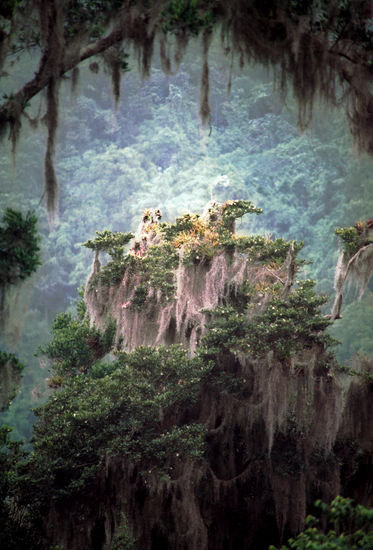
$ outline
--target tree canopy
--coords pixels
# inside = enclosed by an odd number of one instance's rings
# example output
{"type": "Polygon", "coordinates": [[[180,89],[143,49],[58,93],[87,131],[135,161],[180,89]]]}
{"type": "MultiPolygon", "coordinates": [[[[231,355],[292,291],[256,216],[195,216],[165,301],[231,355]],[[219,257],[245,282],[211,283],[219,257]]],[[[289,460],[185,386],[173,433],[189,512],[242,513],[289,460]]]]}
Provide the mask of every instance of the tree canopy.
{"type": "Polygon", "coordinates": [[[4,213],[0,223],[0,294],[7,285],[16,283],[20,280],[24,280],[37,270],[37,267],[41,264],[38,244],[40,239],[37,233],[36,225],[37,219],[33,212],[28,212],[24,218],[21,212],[7,208],[4,213]]]}
{"type": "MultiPolygon", "coordinates": [[[[373,542],[373,532],[372,528],[373,510],[365,507],[359,504],[357,506],[352,499],[338,496],[328,505],[318,500],[315,504],[322,514],[323,523],[318,519],[312,515],[307,516],[306,521],[306,529],[295,538],[288,541],[288,546],[282,546],[280,550],[288,550],[292,549],[301,550],[347,550],[351,548],[372,548],[373,542]]],[[[269,550],[276,550],[272,545],[269,550]]]]}
{"type": "Polygon", "coordinates": [[[161,0],[157,2],[113,0],[108,1],[60,0],[8,0],[0,7],[0,62],[3,66],[2,79],[10,78],[18,59],[24,50],[32,51],[38,61],[34,75],[24,82],[15,81],[11,93],[4,95],[0,109],[0,128],[4,134],[8,130],[14,148],[25,116],[33,124],[40,118],[46,122],[48,130],[44,166],[47,209],[53,213],[57,202],[57,180],[53,163],[58,122],[58,92],[61,79],[70,78],[73,85],[77,78],[79,64],[89,59],[91,70],[95,72],[104,64],[111,74],[114,97],[118,101],[121,74],[128,69],[128,52],[133,48],[137,52],[143,75],[148,76],[155,42],[159,43],[163,71],[167,73],[177,70],[188,40],[202,34],[203,44],[201,79],[200,114],[204,123],[210,119],[208,50],[213,31],[219,28],[224,52],[239,63],[254,61],[275,67],[279,83],[284,90],[289,83],[299,103],[299,125],[305,128],[311,119],[313,101],[318,94],[331,103],[344,102],[355,142],[361,150],[373,152],[372,124],[373,98],[370,89],[373,55],[373,27],[371,3],[366,0],[329,1],[295,0],[269,0],[265,2],[238,0],[227,2],[220,0],[161,0]],[[42,92],[45,97],[45,107],[35,114],[30,106],[31,100],[42,92]]]}

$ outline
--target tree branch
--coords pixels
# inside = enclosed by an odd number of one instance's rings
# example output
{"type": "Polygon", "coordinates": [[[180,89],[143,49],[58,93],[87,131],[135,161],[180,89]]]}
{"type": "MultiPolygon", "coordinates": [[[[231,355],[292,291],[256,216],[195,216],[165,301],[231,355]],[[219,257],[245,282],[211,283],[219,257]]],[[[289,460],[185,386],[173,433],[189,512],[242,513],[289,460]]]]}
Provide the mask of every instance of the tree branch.
{"type": "MultiPolygon", "coordinates": [[[[47,87],[51,76],[50,71],[50,57],[44,51],[38,70],[33,79],[28,82],[17,92],[10,97],[0,108],[0,128],[7,124],[11,124],[15,122],[19,116],[20,112],[22,113],[31,99],[47,87]]],[[[111,46],[122,41],[125,37],[124,29],[121,21],[119,21],[108,35],[94,43],[80,50],[78,54],[74,53],[69,55],[67,51],[66,58],[60,66],[57,76],[60,78],[67,72],[76,67],[79,63],[106,50],[111,46]]],[[[69,50],[74,51],[73,45],[69,50]]]]}

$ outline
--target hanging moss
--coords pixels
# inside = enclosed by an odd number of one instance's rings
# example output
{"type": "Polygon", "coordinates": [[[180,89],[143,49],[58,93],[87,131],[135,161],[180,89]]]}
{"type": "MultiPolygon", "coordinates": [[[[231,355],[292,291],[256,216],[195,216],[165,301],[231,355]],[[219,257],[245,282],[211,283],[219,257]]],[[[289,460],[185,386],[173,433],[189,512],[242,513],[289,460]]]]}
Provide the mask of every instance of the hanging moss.
{"type": "Polygon", "coordinates": [[[47,204],[47,210],[51,215],[56,212],[58,201],[58,186],[54,163],[56,139],[56,135],[58,123],[58,92],[56,88],[58,85],[55,79],[51,78],[47,91],[47,108],[46,119],[48,131],[47,146],[44,163],[45,185],[45,189],[47,204]]]}
{"type": "Polygon", "coordinates": [[[357,252],[359,248],[359,234],[356,227],[350,227],[346,228],[335,228],[335,234],[340,238],[343,243],[343,249],[350,257],[357,252]]]}
{"type": "MultiPolygon", "coordinates": [[[[341,491],[372,505],[372,364],[361,365],[362,375],[342,381],[327,345],[332,342],[324,332],[330,321],[319,311],[326,298],[315,295],[313,281],[302,281],[291,289],[296,269],[292,264],[297,243],[292,243],[281,267],[262,263],[239,251],[227,252],[218,240],[212,260],[186,266],[181,263],[183,245],[193,239],[230,234],[223,221],[223,205],[209,205],[204,215],[183,216],[174,224],[157,224],[149,210],[143,216],[142,232],[127,256],[130,260],[121,284],[85,292],[86,304],[77,317],[62,313],[53,324],[53,341],[45,348],[52,361],[56,391],[38,413],[33,452],[8,477],[14,481],[11,503],[19,517],[27,517],[46,548],[58,546],[76,550],[132,543],[134,537],[139,548],[208,549],[266,548],[300,532],[312,504],[318,496],[328,502],[341,491]],[[171,300],[148,307],[146,301],[154,298],[148,283],[152,277],[162,276],[162,270],[174,275],[177,291],[171,300]],[[116,317],[126,351],[118,351],[119,339],[113,340],[114,327],[103,331],[109,313],[116,317]],[[173,251],[178,268],[161,263],[170,261],[173,251]],[[86,312],[93,313],[89,326],[86,312]]],[[[98,253],[97,246],[113,244],[113,233],[104,231],[85,244],[98,253]]]]}
{"type": "MultiPolygon", "coordinates": [[[[111,76],[112,86],[112,91],[114,99],[115,108],[117,108],[120,98],[120,87],[122,75],[126,72],[129,71],[128,54],[125,53],[120,45],[108,49],[103,53],[102,57],[107,68],[111,76]]],[[[91,71],[97,74],[99,67],[98,63],[92,63],[90,66],[91,71]]]]}
{"type": "Polygon", "coordinates": [[[79,81],[80,71],[79,67],[75,67],[72,71],[71,76],[71,90],[72,94],[75,94],[76,93],[79,81]]]}
{"type": "Polygon", "coordinates": [[[201,87],[200,108],[200,113],[202,124],[210,123],[211,115],[209,100],[209,73],[208,56],[209,46],[211,42],[212,37],[212,33],[209,31],[205,31],[203,35],[203,44],[202,67],[201,87]]]}
{"type": "Polygon", "coordinates": [[[359,300],[363,296],[373,270],[373,220],[366,220],[365,222],[359,221],[353,227],[341,228],[336,228],[335,232],[342,242],[342,249],[340,253],[335,272],[334,287],[336,294],[331,314],[332,320],[340,318],[343,298],[343,291],[346,285],[347,281],[352,281],[358,289],[359,293],[359,300]]]}
{"type": "MultiPolygon", "coordinates": [[[[160,35],[162,67],[168,75],[171,70],[171,51],[167,51],[165,35],[170,34],[175,36],[173,55],[176,69],[180,63],[189,38],[201,35],[203,43],[200,111],[202,122],[208,122],[210,117],[208,50],[213,31],[220,27],[222,44],[230,56],[242,63],[253,61],[275,67],[278,81],[284,91],[290,84],[299,104],[299,126],[304,129],[311,120],[314,101],[318,94],[331,104],[339,104],[341,96],[345,101],[347,114],[356,143],[361,150],[373,152],[373,97],[371,92],[373,49],[373,37],[370,25],[371,5],[367,0],[352,2],[300,2],[271,0],[262,4],[243,0],[233,0],[229,2],[205,0],[163,0],[153,3],[138,0],[130,3],[117,0],[106,2],[75,2],[42,0],[38,2],[15,3],[5,12],[9,27],[0,38],[3,53],[13,47],[25,47],[39,42],[41,50],[40,64],[35,76],[10,98],[5,98],[0,109],[0,127],[9,129],[14,150],[19,134],[22,114],[33,97],[47,87],[47,112],[48,136],[45,163],[46,197],[48,210],[52,211],[57,205],[57,183],[53,162],[58,113],[58,80],[84,60],[106,54],[113,48],[120,51],[122,44],[133,45],[137,53],[143,76],[149,76],[155,39],[160,35]],[[29,28],[34,26],[32,36],[29,28]]],[[[120,76],[128,67],[117,56],[111,65],[114,100],[118,103],[120,87],[120,76]]],[[[91,67],[97,70],[97,61],[92,60],[91,67]]]]}
{"type": "Polygon", "coordinates": [[[169,75],[172,74],[171,61],[170,56],[167,50],[167,34],[162,34],[160,40],[160,55],[162,71],[163,71],[165,75],[169,75]]]}

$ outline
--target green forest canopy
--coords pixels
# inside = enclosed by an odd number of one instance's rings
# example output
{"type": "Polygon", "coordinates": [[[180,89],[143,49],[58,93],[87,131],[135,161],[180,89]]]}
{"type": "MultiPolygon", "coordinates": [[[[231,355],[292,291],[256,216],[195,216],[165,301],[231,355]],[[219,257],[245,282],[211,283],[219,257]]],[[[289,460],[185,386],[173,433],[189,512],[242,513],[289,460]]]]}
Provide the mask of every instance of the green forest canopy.
{"type": "MultiPolygon", "coordinates": [[[[206,55],[209,44],[210,31],[221,24],[225,32],[224,43],[228,52],[228,59],[245,61],[251,59],[277,66],[285,81],[292,84],[299,103],[300,124],[305,127],[312,113],[312,104],[316,91],[332,102],[345,99],[355,141],[362,149],[371,150],[361,129],[369,118],[369,99],[370,59],[371,51],[370,16],[363,2],[324,2],[316,10],[311,2],[269,2],[264,6],[246,1],[246,17],[242,17],[242,2],[231,2],[225,7],[222,2],[158,2],[152,13],[146,2],[133,2],[129,12],[123,11],[123,18],[128,16],[130,24],[123,26],[123,36],[115,43],[106,40],[111,35],[116,25],[109,23],[113,14],[119,12],[124,2],[40,2],[42,16],[39,21],[35,2],[15,2],[9,1],[0,8],[5,14],[3,33],[1,39],[4,67],[11,77],[12,68],[6,59],[13,61],[28,45],[36,56],[40,54],[40,66],[31,82],[34,88],[21,83],[6,97],[0,110],[0,118],[15,144],[20,131],[22,118],[28,118],[33,125],[46,114],[49,135],[47,145],[45,164],[47,203],[52,209],[56,198],[56,180],[53,163],[58,115],[58,89],[60,77],[67,78],[74,84],[81,59],[88,59],[94,73],[104,64],[111,74],[114,96],[119,100],[120,75],[128,69],[127,52],[131,44],[137,49],[145,76],[150,69],[152,48],[155,37],[160,40],[163,69],[166,73],[176,68],[188,38],[203,34],[206,55]],[[35,79],[42,74],[46,77],[46,106],[37,115],[32,104],[27,108],[24,93],[33,89],[37,96],[42,89],[35,85],[35,79]],[[47,17],[53,25],[58,11],[64,18],[62,42],[51,52],[53,34],[43,37],[42,29],[47,17]],[[75,65],[67,69],[67,53],[74,48],[81,53],[74,58],[75,65]],[[21,28],[25,17],[32,22],[22,35],[16,30],[21,28]],[[334,86],[336,76],[341,76],[341,89],[334,86]],[[95,44],[104,47],[90,56],[95,44]],[[250,33],[244,23],[250,15],[250,33]],[[256,39],[261,32],[266,41],[256,39]],[[60,56],[55,68],[52,60],[60,56]],[[80,57],[83,50],[88,57],[80,57]],[[61,73],[54,73],[57,66],[61,73]],[[138,35],[133,31],[140,28],[138,35]]],[[[268,166],[271,172],[278,171],[279,184],[265,191],[273,191],[272,204],[279,194],[279,188],[295,191],[299,204],[288,200],[296,214],[295,218],[301,223],[307,218],[305,226],[312,228],[315,205],[312,195],[316,187],[320,187],[328,200],[333,201],[333,188],[338,189],[336,180],[325,170],[334,166],[329,157],[335,144],[332,139],[329,147],[318,146],[325,162],[317,162],[322,173],[317,179],[311,161],[303,164],[303,158],[308,155],[307,144],[296,144],[291,141],[289,128],[280,128],[288,133],[289,145],[279,147],[278,166],[268,166]],[[291,177],[302,165],[302,180],[291,177]],[[285,158],[289,174],[284,172],[282,164],[285,158]],[[289,147],[295,153],[289,162],[289,147]]],[[[66,172],[75,173],[66,195],[66,222],[52,237],[51,249],[58,250],[68,258],[74,269],[59,270],[57,266],[53,267],[60,278],[59,283],[67,281],[67,273],[75,283],[77,268],[74,263],[72,228],[81,238],[81,227],[71,222],[67,215],[70,191],[77,185],[82,189],[89,183],[89,170],[84,171],[77,161],[65,152],[65,158],[71,158],[70,164],[66,163],[66,172]]],[[[112,186],[103,185],[106,191],[121,193],[127,198],[127,190],[117,185],[113,164],[128,168],[128,181],[133,181],[123,149],[123,142],[115,141],[103,152],[88,150],[84,159],[89,167],[96,161],[104,176],[112,180],[112,186]],[[110,176],[103,170],[107,165],[110,171],[110,176]]],[[[208,100],[208,79],[210,66],[203,59],[202,74],[201,116],[208,121],[216,106],[208,100]]],[[[149,174],[153,159],[149,152],[151,148],[139,134],[126,152],[138,162],[134,152],[149,157],[149,174]]],[[[232,160],[238,138],[226,130],[223,140],[219,135],[213,137],[224,151],[227,160],[232,148],[232,160]]],[[[177,143],[166,126],[159,138],[166,151],[171,141],[176,153],[181,145],[181,137],[177,143]]],[[[239,120],[240,102],[238,96],[231,110],[226,104],[224,117],[239,120]]],[[[280,222],[286,221],[290,207],[287,203],[276,219],[277,229],[283,231],[280,222]]],[[[162,121],[162,108],[156,110],[150,101],[145,101],[155,120],[162,121]]],[[[97,99],[95,115],[104,121],[106,113],[97,99]]],[[[91,209],[88,214],[96,221],[98,214],[102,215],[102,208],[95,197],[98,213],[91,209]]],[[[177,87],[170,94],[166,108],[177,100],[177,87]]],[[[87,110],[95,103],[88,97],[83,97],[83,108],[87,110]]],[[[160,157],[154,164],[162,166],[161,146],[154,154],[160,157]]],[[[359,191],[350,181],[347,187],[356,197],[359,191]]],[[[159,185],[165,187],[170,176],[165,172],[159,185]]],[[[154,129],[151,120],[142,124],[145,129],[154,129]]],[[[344,212],[341,205],[336,215],[344,221],[344,212]]],[[[334,223],[330,216],[324,217],[324,225],[334,223]]],[[[358,208],[361,216],[361,204],[352,203],[351,210],[358,208]]],[[[263,188],[269,174],[261,173],[263,188]]],[[[141,179],[144,170],[137,170],[136,177],[141,179]]],[[[247,166],[242,163],[241,173],[247,172],[247,166]]],[[[241,129],[248,122],[243,115],[241,129]]],[[[325,233],[317,228],[323,242],[325,233]]],[[[57,263],[51,254],[47,261],[57,263]]],[[[123,223],[121,211],[116,217],[123,223]]],[[[329,241],[323,245],[329,252],[329,241]]],[[[354,342],[349,326],[349,339],[354,342]]],[[[329,208],[325,202],[324,214],[329,208]]],[[[272,120],[273,130],[277,129],[276,125],[272,120]]],[[[344,171],[336,164],[336,170],[344,171]]],[[[151,91],[146,89],[148,99],[151,91]]]]}
{"type": "Polygon", "coordinates": [[[7,129],[14,148],[19,134],[23,116],[35,123],[39,117],[47,122],[48,132],[44,164],[45,188],[48,211],[54,211],[57,203],[57,179],[54,166],[54,158],[58,120],[59,86],[61,79],[68,77],[75,83],[80,62],[91,59],[91,70],[97,72],[102,62],[108,68],[112,79],[114,96],[118,102],[121,74],[128,69],[128,51],[132,46],[137,52],[144,77],[149,74],[155,40],[159,40],[163,71],[167,73],[177,69],[189,39],[201,34],[203,38],[201,81],[200,114],[204,123],[210,119],[208,50],[213,30],[219,29],[226,54],[242,63],[255,61],[276,67],[283,89],[289,82],[298,101],[300,126],[305,128],[311,119],[313,102],[317,94],[333,104],[344,101],[352,133],[359,149],[373,152],[372,124],[373,98],[371,93],[373,41],[372,8],[368,0],[327,1],[287,0],[270,0],[266,2],[235,0],[228,2],[220,0],[162,0],[150,3],[145,0],[136,0],[130,3],[119,0],[102,1],[66,0],[33,0],[27,1],[7,0],[0,9],[0,61],[4,66],[3,77],[10,76],[16,60],[24,50],[32,50],[39,59],[37,70],[27,82],[17,83],[11,93],[4,95],[0,110],[0,128],[4,133],[7,129]],[[45,90],[46,106],[35,117],[29,110],[30,100],[45,90]],[[172,64],[169,38],[174,36],[172,64]]]}
{"type": "MultiPolygon", "coordinates": [[[[164,64],[155,45],[150,78],[141,83],[141,75],[134,69],[123,78],[120,108],[114,111],[111,83],[101,57],[91,69],[100,68],[100,78],[89,69],[92,59],[80,64],[80,80],[70,96],[70,84],[76,83],[77,71],[64,76],[60,91],[57,172],[60,183],[59,209],[61,222],[48,229],[45,212],[39,201],[43,191],[42,157],[45,144],[43,124],[36,133],[24,123],[17,153],[16,174],[4,146],[0,166],[3,203],[23,211],[33,208],[40,221],[42,264],[34,278],[31,301],[23,300],[26,311],[22,347],[15,351],[27,366],[22,389],[4,421],[15,427],[15,433],[29,439],[33,416],[29,409],[31,400],[44,392],[45,373],[33,355],[38,346],[47,342],[51,323],[57,313],[69,307],[90,272],[91,254],[79,245],[94,235],[96,229],[134,232],[142,209],[160,205],[164,220],[170,220],[189,209],[200,212],[211,196],[220,202],[233,197],[253,200],[265,213],[253,222],[240,222],[238,230],[304,241],[303,257],[314,262],[306,268],[306,276],[318,280],[318,291],[331,294],[334,267],[337,261],[337,245],[334,228],[372,217],[373,199],[371,158],[353,156],[342,109],[321,110],[319,100],[314,106],[312,130],[300,137],[296,127],[297,107],[291,92],[285,97],[272,87],[272,73],[262,65],[239,67],[237,56],[232,69],[232,93],[227,97],[232,56],[224,56],[216,34],[209,48],[209,71],[212,132],[201,130],[198,113],[199,87],[201,72],[201,43],[193,38],[178,71],[168,75],[160,69],[164,64]]],[[[345,295],[343,317],[333,327],[333,335],[343,344],[338,348],[339,360],[346,360],[356,353],[372,354],[372,345],[369,331],[373,310],[373,288],[370,284],[362,302],[349,304],[350,298],[345,295]]],[[[8,96],[30,78],[37,66],[39,47],[36,43],[29,56],[16,52],[7,59],[9,78],[1,79],[8,96]]],[[[32,126],[38,113],[43,118],[43,93],[27,110],[32,126]]],[[[168,34],[168,48],[176,40],[168,34]]],[[[125,57],[132,69],[134,57],[125,57]]]]}

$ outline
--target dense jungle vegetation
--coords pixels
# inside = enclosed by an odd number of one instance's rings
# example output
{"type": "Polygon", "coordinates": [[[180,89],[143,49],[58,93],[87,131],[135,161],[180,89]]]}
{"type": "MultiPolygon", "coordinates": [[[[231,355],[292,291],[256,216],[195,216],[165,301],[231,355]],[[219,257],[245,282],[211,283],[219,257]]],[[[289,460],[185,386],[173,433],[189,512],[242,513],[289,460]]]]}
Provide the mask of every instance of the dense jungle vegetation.
{"type": "MultiPolygon", "coordinates": [[[[114,47],[106,58],[82,60],[79,72],[62,71],[64,78],[59,84],[58,131],[53,79],[46,86],[47,107],[44,118],[38,97],[15,99],[13,93],[38,71],[39,58],[33,49],[49,39],[32,33],[22,36],[20,49],[11,47],[3,67],[0,124],[11,130],[0,155],[0,207],[3,218],[0,227],[0,293],[9,288],[9,307],[0,324],[0,368],[11,365],[17,382],[1,407],[2,422],[0,463],[9,474],[0,478],[0,497],[9,495],[10,486],[27,505],[27,492],[36,490],[38,495],[29,512],[37,522],[46,500],[88,488],[110,440],[109,454],[126,453],[131,457],[145,457],[167,479],[166,455],[176,463],[184,457],[198,458],[204,454],[204,430],[200,424],[186,423],[161,433],[156,418],[159,410],[171,410],[196,400],[199,384],[232,384],[231,391],[238,391],[233,380],[211,382],[211,365],[202,353],[191,361],[179,348],[141,349],[131,354],[122,352],[114,362],[101,361],[113,345],[114,324],[100,332],[84,318],[84,304],[75,300],[90,271],[95,231],[134,233],[142,212],[148,207],[159,207],[166,223],[188,211],[201,212],[208,200],[249,199],[264,211],[262,215],[244,218],[237,223],[237,234],[250,234],[255,242],[274,240],[302,241],[300,279],[315,279],[317,291],[331,298],[315,298],[312,284],[302,282],[293,298],[295,310],[304,299],[322,331],[329,323],[317,311],[328,314],[333,300],[333,278],[340,245],[334,230],[373,217],[372,159],[356,152],[372,149],[361,112],[370,113],[365,96],[350,97],[348,118],[345,113],[343,79],[330,98],[323,88],[324,79],[310,81],[288,68],[288,90],[279,77],[282,55],[265,54],[252,43],[252,58],[263,63],[240,66],[240,55],[227,55],[217,37],[209,37],[209,86],[201,85],[201,59],[207,60],[207,34],[222,17],[221,3],[204,2],[202,11],[196,11],[197,2],[171,1],[161,16],[163,32],[177,35],[181,23],[191,41],[177,71],[166,70],[164,51],[155,51],[151,66],[142,36],[134,54],[114,47]],[[35,416],[31,409],[48,403],[37,411],[38,454],[30,458],[15,440],[25,438],[29,450],[35,416]],[[131,436],[121,439],[111,427],[127,411],[127,424],[119,427],[131,436]],[[20,113],[10,109],[16,104],[29,115],[19,128],[20,113]],[[22,40],[35,43],[27,53],[23,52],[22,40]],[[133,425],[145,435],[133,440],[133,425]],[[168,370],[167,391],[162,377],[165,364],[168,370]],[[51,437],[47,425],[52,422],[56,437],[51,437]],[[49,216],[58,201],[58,216],[49,216]],[[50,211],[48,217],[43,204],[45,197],[50,211]],[[21,390],[15,395],[22,371],[21,390]],[[20,233],[29,237],[20,245],[20,233]],[[103,434],[96,429],[106,423],[103,434]],[[34,480],[44,479],[42,488],[34,480]]],[[[352,287],[344,300],[342,315],[317,342],[323,344],[337,338],[336,355],[345,372],[353,372],[356,357],[372,357],[373,289],[371,281],[360,302],[352,287]]],[[[330,538],[337,549],[346,544],[371,545],[371,511],[342,500],[321,511],[330,517],[332,535],[321,533],[315,518],[310,519],[305,533],[289,543],[289,548],[318,548],[330,538]],[[350,525],[341,530],[339,518],[350,525]]],[[[373,31],[353,2],[344,2],[337,16],[314,19],[311,2],[289,2],[286,11],[289,21],[312,15],[313,28],[325,30],[330,23],[335,41],[351,40],[353,54],[363,56],[368,75],[373,31]]],[[[107,19],[95,20],[98,3],[75,2],[66,28],[73,44],[81,25],[89,23],[90,38],[102,39],[107,19]]],[[[10,1],[1,6],[0,63],[12,32],[10,22],[17,7],[28,3],[10,1]]],[[[0,519],[4,521],[3,538],[12,549],[29,543],[30,532],[22,528],[14,535],[4,508],[0,504],[0,519]]],[[[251,326],[251,337],[258,353],[273,340],[273,333],[260,334],[251,326]]],[[[275,313],[268,312],[263,322],[270,326],[287,306],[274,298],[275,313]]],[[[134,546],[124,520],[117,548],[134,546]]],[[[215,345],[223,345],[227,329],[217,313],[214,327],[220,335],[215,345]]],[[[108,256],[122,255],[129,238],[125,237],[117,249],[100,244],[108,256]]],[[[140,286],[133,307],[140,309],[146,297],[140,286]]],[[[287,357],[289,342],[279,341],[276,351],[287,357]]],[[[295,316],[288,319],[289,335],[303,318],[295,316]]],[[[251,57],[242,47],[242,35],[236,46],[241,56],[251,57]]],[[[263,17],[272,16],[273,10],[269,2],[263,17]]],[[[317,56],[305,57],[304,67],[310,60],[317,65],[317,56]]],[[[276,27],[271,31],[276,41],[282,31],[276,27]]],[[[173,291],[168,280],[163,294],[173,291]]],[[[59,49],[48,51],[50,61],[59,49]]],[[[328,12],[321,2],[320,13],[328,12]]],[[[107,9],[117,9],[115,1],[107,9]]],[[[232,318],[243,314],[234,310],[232,318]]]]}
{"type": "MultiPolygon", "coordinates": [[[[122,249],[132,234],[97,232],[95,239],[84,243],[87,248],[109,253],[111,260],[87,283],[86,302],[77,302],[75,314],[61,312],[52,324],[52,340],[38,352],[48,357],[52,377],[47,381],[51,388],[58,389],[36,413],[39,420],[34,429],[33,451],[29,454],[9,438],[9,428],[3,426],[1,460],[5,470],[0,478],[3,504],[0,510],[3,527],[0,540],[5,548],[40,548],[76,532],[76,528],[46,528],[53,520],[53,508],[57,514],[68,506],[78,507],[88,496],[95,504],[99,480],[117,461],[134,465],[133,477],[145,485],[176,483],[185,463],[202,469],[208,460],[218,468],[220,454],[217,441],[212,445],[212,431],[198,413],[205,398],[248,406],[253,395],[251,375],[236,358],[246,355],[259,366],[265,379],[280,367],[288,384],[299,379],[301,385],[291,396],[283,437],[299,437],[305,441],[320,425],[308,408],[324,410],[327,387],[332,390],[339,369],[328,348],[334,343],[325,331],[330,322],[319,310],[326,298],[315,295],[313,281],[300,281],[292,291],[287,286],[287,273],[293,278],[304,262],[295,259],[302,247],[300,243],[251,235],[243,236],[232,234],[234,222],[246,213],[261,214],[261,210],[246,200],[228,200],[221,206],[210,206],[207,218],[186,214],[173,223],[149,221],[145,227],[161,239],[143,255],[136,255],[135,245],[125,257],[122,249]],[[161,309],[175,299],[176,287],[165,286],[168,270],[212,267],[215,256],[222,255],[230,265],[235,250],[239,261],[248,262],[256,283],[251,285],[247,279],[224,299],[223,305],[207,312],[210,322],[193,359],[179,345],[161,347],[141,346],[130,352],[121,351],[121,338],[115,342],[116,324],[112,319],[103,331],[89,323],[86,307],[89,295],[122,286],[124,271],[137,281],[132,301],[121,305],[138,313],[153,305],[161,309]],[[307,389],[306,423],[299,417],[298,402],[302,403],[304,368],[316,368],[320,379],[326,379],[322,403],[307,389]],[[122,268],[122,277],[109,278],[102,273],[116,273],[122,268]],[[149,258],[162,258],[161,271],[156,261],[147,262],[149,258]],[[137,290],[148,285],[140,300],[137,290]],[[289,252],[294,255],[293,267],[288,263],[289,252]],[[153,287],[159,291],[156,297],[148,293],[153,287]],[[154,255],[155,249],[162,250],[162,256],[154,255]],[[260,304],[265,295],[264,309],[260,304]]],[[[321,505],[322,511],[330,516],[331,530],[319,527],[317,518],[309,518],[304,533],[289,541],[290,548],[317,548],[321,541],[338,547],[348,544],[370,544],[372,537],[372,513],[360,504],[355,508],[351,499],[340,499],[330,505],[321,505]]],[[[316,446],[309,466],[298,462],[309,458],[289,454],[274,432],[269,438],[270,455],[262,456],[267,427],[258,440],[260,451],[256,458],[265,467],[269,456],[279,478],[297,477],[299,468],[314,468],[315,464],[338,465],[344,462],[343,444],[327,452],[316,446]]],[[[112,548],[138,548],[127,519],[116,519],[115,535],[110,542],[95,518],[90,529],[92,548],[100,548],[104,541],[112,548]]],[[[252,442],[241,436],[234,444],[238,468],[252,442]]],[[[247,526],[232,537],[230,548],[246,540],[247,526]]],[[[282,412],[269,408],[261,419],[271,423],[282,412]]],[[[75,517],[88,523],[93,509],[84,505],[85,512],[75,517]]],[[[151,547],[156,549],[165,535],[155,535],[152,529],[151,547]]],[[[261,549],[278,538],[262,536],[258,540],[261,549]]],[[[91,547],[84,538],[80,545],[75,534],[72,547],[91,547]]],[[[370,385],[372,371],[368,369],[361,388],[370,385]]],[[[201,486],[195,493],[202,499],[201,486]]],[[[94,510],[102,508],[98,499],[94,510]]],[[[277,401],[281,396],[268,395],[277,401]]],[[[327,398],[334,401],[332,392],[327,398]]]]}
{"type": "MultiPolygon", "coordinates": [[[[41,165],[44,144],[42,132],[24,128],[14,171],[10,157],[2,156],[2,204],[23,210],[34,209],[39,219],[39,229],[43,235],[42,246],[43,263],[34,279],[37,289],[32,296],[24,319],[25,327],[21,355],[22,361],[33,366],[24,374],[25,385],[15,407],[22,407],[22,413],[8,412],[7,421],[21,434],[30,437],[30,414],[28,410],[31,390],[38,386],[37,393],[43,393],[45,371],[40,371],[33,355],[38,346],[48,339],[49,326],[57,313],[69,307],[89,273],[90,255],[80,244],[93,236],[96,230],[135,231],[139,216],[147,206],[160,206],[165,220],[171,219],[187,210],[201,211],[209,199],[249,198],[264,210],[264,215],[238,225],[238,230],[305,241],[303,256],[314,263],[305,267],[307,275],[317,280],[319,291],[331,294],[338,247],[334,229],[370,217],[372,206],[372,187],[369,183],[371,160],[354,154],[342,113],[337,110],[324,112],[321,105],[316,111],[312,132],[301,135],[297,129],[296,105],[289,97],[285,102],[273,88],[270,76],[259,67],[235,71],[231,96],[226,95],[227,64],[217,45],[210,53],[212,122],[211,135],[200,127],[198,116],[198,91],[199,66],[196,60],[199,48],[196,44],[176,75],[165,77],[160,69],[154,68],[150,79],[142,83],[135,69],[125,74],[121,103],[117,111],[113,111],[110,82],[97,89],[97,76],[86,69],[81,78],[79,95],[72,97],[67,82],[59,133],[57,173],[63,183],[60,199],[60,222],[49,230],[45,213],[39,202],[43,187],[41,165]]],[[[347,303],[343,318],[333,329],[333,335],[342,342],[338,354],[342,361],[358,353],[371,354],[370,330],[372,307],[371,289],[367,289],[362,302],[347,303]]]]}

